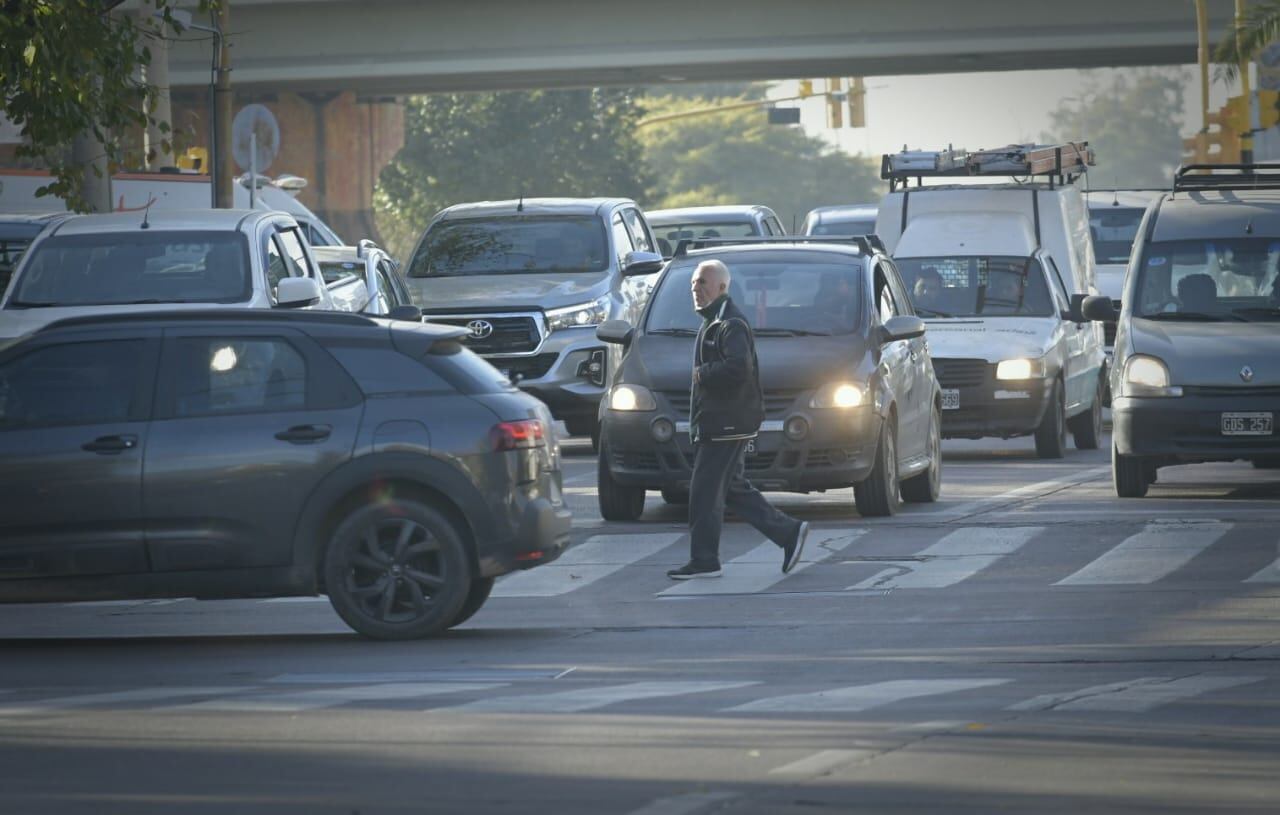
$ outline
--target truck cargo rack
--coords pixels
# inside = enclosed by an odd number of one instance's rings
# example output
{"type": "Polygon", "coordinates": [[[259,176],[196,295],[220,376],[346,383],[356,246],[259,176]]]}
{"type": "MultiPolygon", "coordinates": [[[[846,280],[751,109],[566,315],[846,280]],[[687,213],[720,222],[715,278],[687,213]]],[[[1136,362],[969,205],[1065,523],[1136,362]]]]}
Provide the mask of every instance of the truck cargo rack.
{"type": "Polygon", "coordinates": [[[870,255],[877,251],[888,254],[881,239],[875,234],[866,235],[836,236],[759,236],[735,238],[700,238],[679,240],[671,258],[684,257],[690,248],[705,248],[736,245],[785,244],[813,243],[822,244],[851,244],[857,247],[863,255],[870,255]]]}
{"type": "Polygon", "coordinates": [[[1258,164],[1192,164],[1179,166],[1175,173],[1171,192],[1218,190],[1280,190],[1280,163],[1262,163],[1258,164]],[[1214,173],[1221,170],[1234,171],[1230,173],[1214,173]]]}
{"type": "Polygon", "coordinates": [[[907,186],[913,177],[921,187],[925,178],[996,176],[1019,178],[1046,177],[1050,185],[1071,183],[1095,163],[1094,153],[1086,141],[1044,145],[1028,144],[1015,144],[1000,148],[968,152],[950,147],[937,151],[903,151],[882,156],[881,178],[890,181],[890,193],[907,186]]]}

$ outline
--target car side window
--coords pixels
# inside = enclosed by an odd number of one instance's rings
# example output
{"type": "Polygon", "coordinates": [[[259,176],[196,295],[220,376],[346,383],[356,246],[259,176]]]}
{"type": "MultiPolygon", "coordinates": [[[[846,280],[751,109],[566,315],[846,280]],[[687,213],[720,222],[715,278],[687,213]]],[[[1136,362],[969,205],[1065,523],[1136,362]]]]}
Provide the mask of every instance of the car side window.
{"type": "Polygon", "coordinates": [[[893,317],[901,313],[897,306],[890,286],[886,278],[882,264],[877,264],[874,279],[875,292],[874,296],[880,323],[883,324],[893,317]]]}
{"type": "Polygon", "coordinates": [[[307,406],[308,366],[304,355],[286,339],[278,337],[201,336],[175,339],[174,415],[179,418],[236,413],[302,409],[307,406]]]}
{"type": "Polygon", "coordinates": [[[886,260],[881,261],[880,267],[890,288],[893,298],[895,307],[899,315],[905,314],[913,316],[914,312],[910,299],[907,295],[905,284],[902,280],[895,266],[886,260]]]}
{"type": "Polygon", "coordinates": [[[387,261],[381,259],[375,267],[380,298],[387,304],[389,309],[405,303],[399,290],[395,283],[387,261]]]}
{"type": "Polygon", "coordinates": [[[290,267],[285,255],[277,241],[276,236],[270,236],[267,241],[267,263],[266,274],[268,291],[273,304],[276,300],[276,294],[278,285],[281,280],[291,275],[290,267]]]}
{"type": "Polygon", "coordinates": [[[776,234],[771,223],[769,218],[765,217],[760,220],[761,234],[764,236],[773,236],[776,234]]]}
{"type": "Polygon", "coordinates": [[[1060,301],[1060,309],[1068,308],[1070,304],[1070,297],[1066,288],[1062,277],[1053,259],[1049,256],[1048,263],[1050,271],[1051,287],[1057,294],[1060,301]]]}
{"type": "Polygon", "coordinates": [[[0,431],[41,426],[98,424],[128,421],[143,407],[135,404],[144,370],[143,360],[145,341],[141,339],[67,343],[38,348],[0,366],[0,431]]]}
{"type": "Polygon", "coordinates": [[[775,235],[783,236],[787,234],[785,230],[775,215],[767,219],[767,223],[771,223],[775,235]]]}
{"type": "Polygon", "coordinates": [[[635,248],[629,233],[620,214],[615,214],[612,219],[611,225],[616,249],[620,263],[627,253],[631,252],[635,248]]]}
{"type": "Polygon", "coordinates": [[[277,233],[287,257],[291,260],[295,275],[316,278],[312,268],[303,245],[299,232],[296,228],[284,228],[277,233]]]}
{"type": "Polygon", "coordinates": [[[631,236],[633,244],[638,251],[654,252],[654,242],[638,212],[633,208],[626,208],[622,213],[631,236]]]}

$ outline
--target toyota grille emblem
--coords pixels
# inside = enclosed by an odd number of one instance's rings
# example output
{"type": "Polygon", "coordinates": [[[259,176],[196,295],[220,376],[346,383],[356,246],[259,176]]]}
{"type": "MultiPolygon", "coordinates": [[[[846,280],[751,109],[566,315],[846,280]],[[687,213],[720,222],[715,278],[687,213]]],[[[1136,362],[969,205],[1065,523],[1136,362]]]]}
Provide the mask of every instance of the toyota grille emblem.
{"type": "Polygon", "coordinates": [[[493,324],[485,320],[478,319],[469,321],[466,325],[470,339],[484,339],[488,337],[492,334],[494,329],[493,324]]]}
{"type": "Polygon", "coordinates": [[[1246,383],[1251,382],[1254,377],[1254,370],[1249,366],[1247,365],[1242,367],[1239,373],[1240,378],[1246,383]]]}

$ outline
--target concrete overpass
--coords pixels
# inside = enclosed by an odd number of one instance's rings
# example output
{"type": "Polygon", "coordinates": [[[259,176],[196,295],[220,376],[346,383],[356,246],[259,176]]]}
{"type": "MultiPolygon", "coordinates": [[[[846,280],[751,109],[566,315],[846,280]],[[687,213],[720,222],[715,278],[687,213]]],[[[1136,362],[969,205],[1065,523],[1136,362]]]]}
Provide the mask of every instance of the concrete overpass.
{"type": "MultiPolygon", "coordinates": [[[[1194,63],[1196,35],[1192,0],[718,0],[646,0],[634,3],[566,0],[230,0],[234,87],[252,92],[353,90],[362,96],[449,91],[813,77],[1194,63]]],[[[208,84],[209,48],[190,42],[172,49],[172,85],[190,87],[208,84]]],[[[1225,31],[1234,5],[1228,0],[1211,0],[1210,11],[1215,41],[1225,31]]]]}

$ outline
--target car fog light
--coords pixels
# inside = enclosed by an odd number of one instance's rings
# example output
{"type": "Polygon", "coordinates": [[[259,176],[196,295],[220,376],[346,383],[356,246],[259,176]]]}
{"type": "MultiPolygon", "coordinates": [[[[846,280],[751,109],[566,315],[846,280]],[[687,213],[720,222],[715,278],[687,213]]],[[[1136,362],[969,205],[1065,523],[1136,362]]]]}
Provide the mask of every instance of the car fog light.
{"type": "Polygon", "coordinates": [[[675,428],[673,424],[669,419],[664,418],[660,418],[651,423],[651,433],[656,442],[663,443],[669,442],[674,436],[675,432],[675,428]]]}
{"type": "Polygon", "coordinates": [[[805,438],[809,431],[809,425],[806,419],[800,416],[794,416],[786,421],[784,428],[784,432],[787,438],[793,441],[799,441],[805,438]]]}

